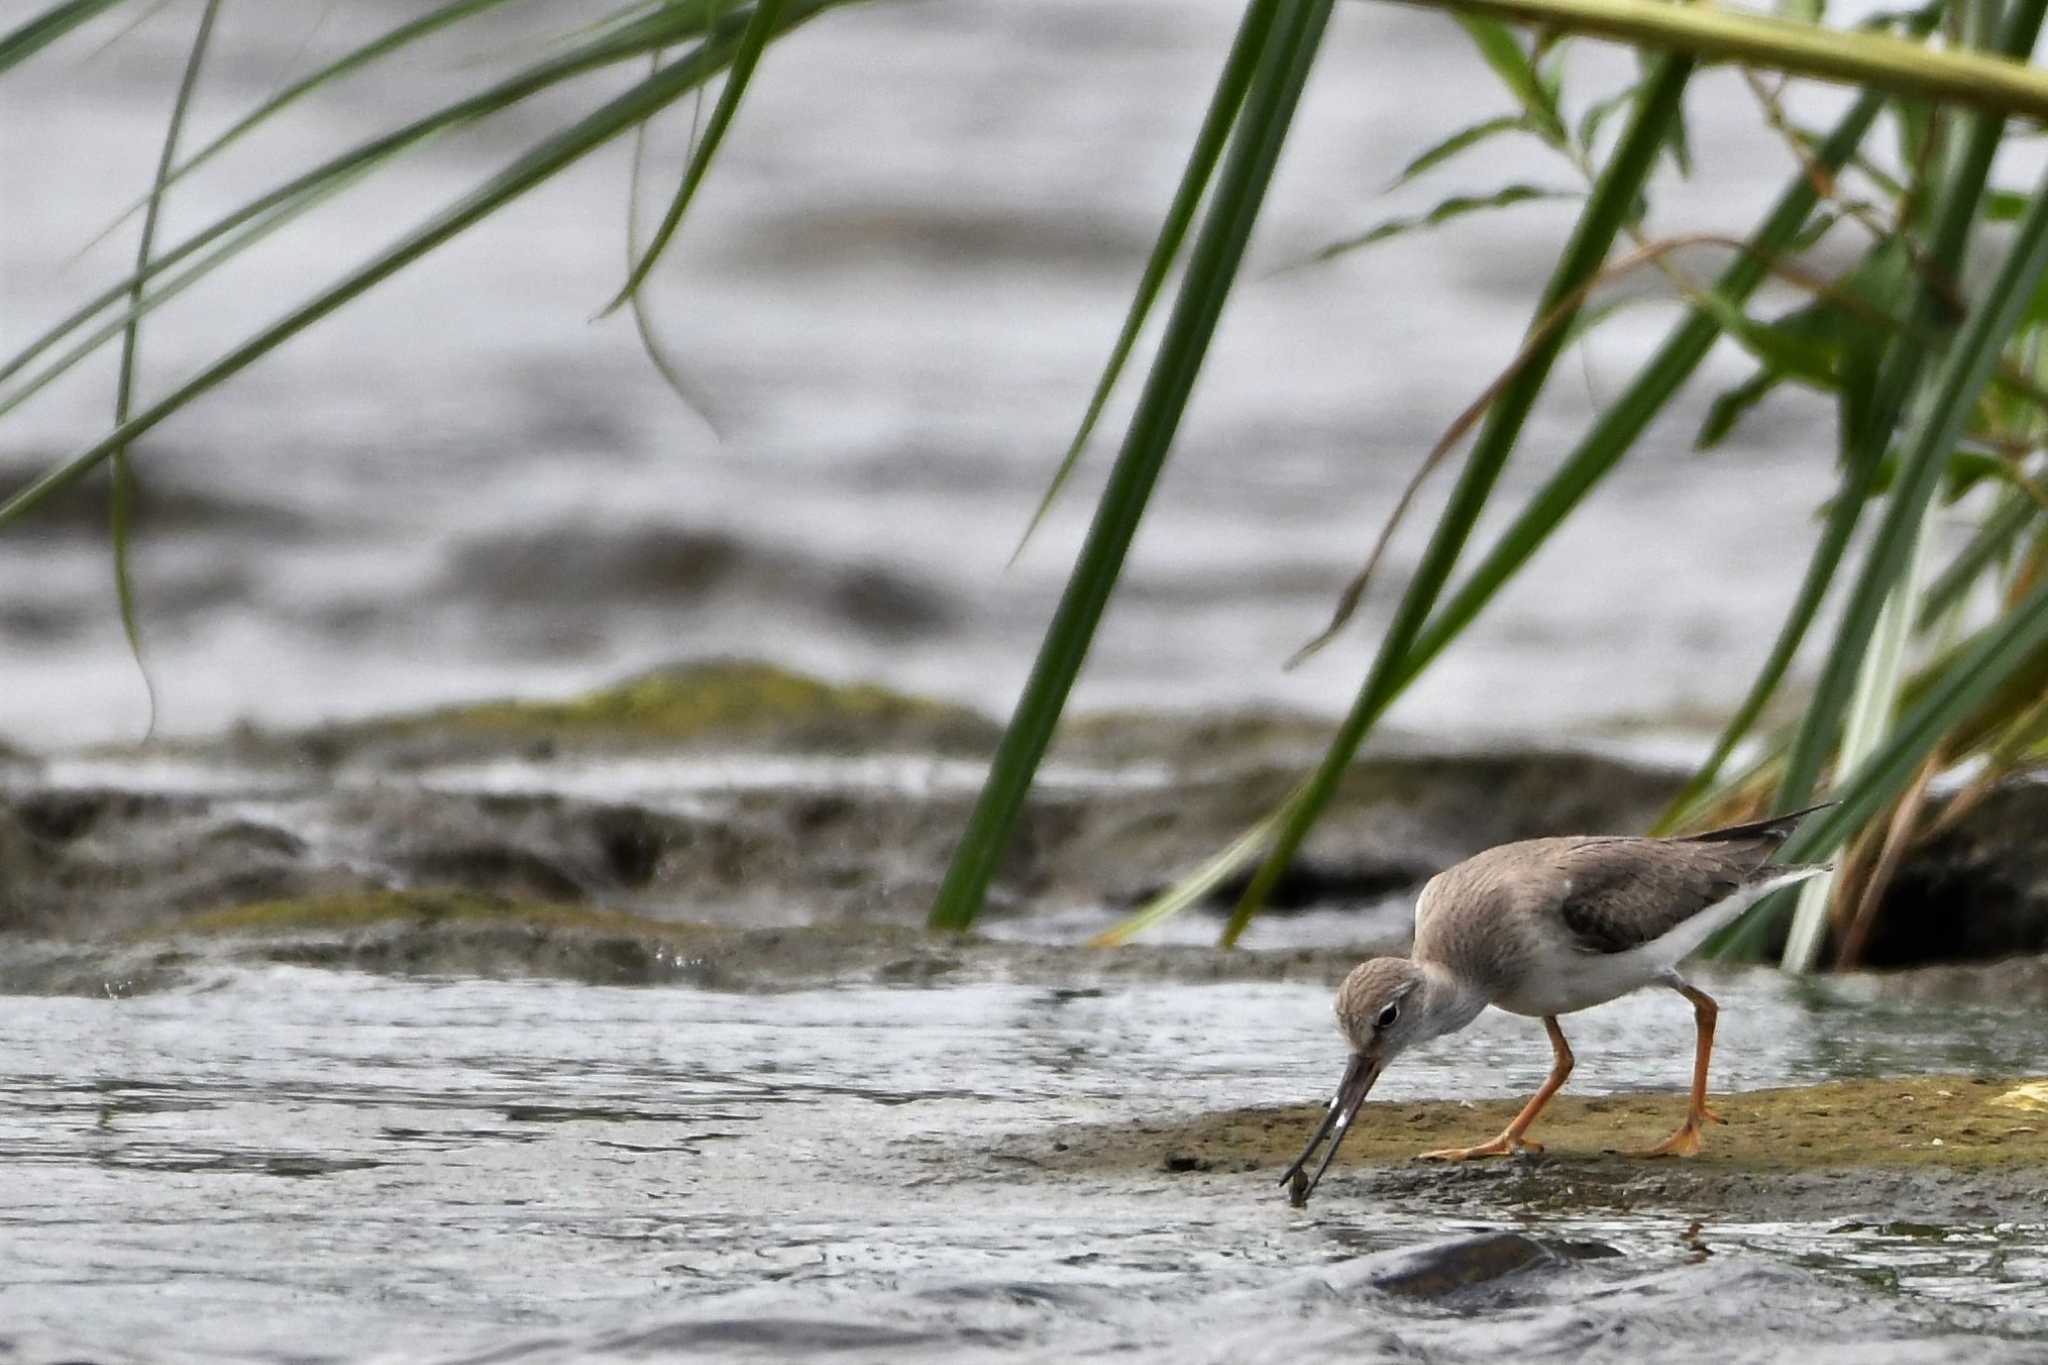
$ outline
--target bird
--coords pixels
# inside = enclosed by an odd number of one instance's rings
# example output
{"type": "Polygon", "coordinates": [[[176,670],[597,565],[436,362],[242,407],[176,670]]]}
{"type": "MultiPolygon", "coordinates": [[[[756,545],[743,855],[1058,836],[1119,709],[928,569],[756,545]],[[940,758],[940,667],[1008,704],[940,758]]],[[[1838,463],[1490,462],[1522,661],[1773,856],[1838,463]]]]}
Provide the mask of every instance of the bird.
{"type": "Polygon", "coordinates": [[[1411,956],[1377,956],[1354,967],[1337,991],[1334,1013],[1352,1052],[1339,1085],[1314,1135],[1280,1181],[1301,1206],[1325,1173],[1375,1081],[1402,1051],[1468,1026],[1489,1005],[1543,1022],[1555,1059],[1547,1080],[1499,1135],[1478,1145],[1421,1152],[1423,1159],[1457,1161],[1543,1150],[1526,1132],[1572,1072],[1575,1060],[1558,1019],[1654,984],[1676,990],[1695,1008],[1696,1043],[1690,1103],[1684,1121],[1668,1139],[1633,1155],[1695,1156],[1702,1148],[1702,1124],[1723,1121],[1705,1102],[1718,1005],[1681,975],[1679,963],[1766,894],[1830,870],[1826,864],[1775,864],[1770,860],[1803,818],[1831,802],[1763,820],[1679,837],[1573,836],[1523,840],[1484,850],[1430,879],[1418,898],[1411,956]],[[1307,1167],[1326,1138],[1329,1145],[1311,1176],[1307,1167]]]}

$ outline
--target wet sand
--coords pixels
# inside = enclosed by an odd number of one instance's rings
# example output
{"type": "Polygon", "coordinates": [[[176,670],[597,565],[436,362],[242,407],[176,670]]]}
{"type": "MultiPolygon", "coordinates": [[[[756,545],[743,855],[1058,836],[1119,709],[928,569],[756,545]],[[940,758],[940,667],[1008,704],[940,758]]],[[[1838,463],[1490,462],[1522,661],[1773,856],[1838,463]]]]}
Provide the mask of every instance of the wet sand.
{"type": "MultiPolygon", "coordinates": [[[[1726,1122],[1708,1127],[1704,1152],[1693,1158],[1627,1156],[1667,1135],[1683,1114],[1683,1094],[1558,1095],[1530,1132],[1545,1150],[1511,1158],[1454,1163],[1419,1159],[1422,1151],[1475,1144],[1500,1131],[1521,1107],[1518,1099],[1367,1102],[1313,1202],[1402,1200],[1436,1204],[1471,1200],[1499,1210],[1670,1209],[1729,1217],[1801,1220],[1985,1216],[2048,1199],[2048,1091],[2017,1078],[1940,1075],[1851,1080],[1715,1095],[1709,1101],[1726,1122]]],[[[1255,1172],[1276,1180],[1322,1117],[1320,1105],[1255,1107],[1200,1114],[1179,1122],[1061,1128],[1053,1142],[1028,1151],[1032,1159],[1055,1171],[1255,1172]]]]}

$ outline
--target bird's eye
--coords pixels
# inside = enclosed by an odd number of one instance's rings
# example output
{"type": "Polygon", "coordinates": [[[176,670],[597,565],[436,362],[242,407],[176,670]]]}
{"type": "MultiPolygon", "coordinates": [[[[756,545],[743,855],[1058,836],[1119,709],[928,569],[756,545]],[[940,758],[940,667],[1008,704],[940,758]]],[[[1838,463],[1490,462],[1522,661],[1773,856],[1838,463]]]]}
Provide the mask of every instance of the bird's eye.
{"type": "Polygon", "coordinates": [[[1390,1003],[1379,1012],[1375,1022],[1376,1029],[1385,1030],[1391,1027],[1395,1022],[1398,1016],[1398,1006],[1390,1003]]]}

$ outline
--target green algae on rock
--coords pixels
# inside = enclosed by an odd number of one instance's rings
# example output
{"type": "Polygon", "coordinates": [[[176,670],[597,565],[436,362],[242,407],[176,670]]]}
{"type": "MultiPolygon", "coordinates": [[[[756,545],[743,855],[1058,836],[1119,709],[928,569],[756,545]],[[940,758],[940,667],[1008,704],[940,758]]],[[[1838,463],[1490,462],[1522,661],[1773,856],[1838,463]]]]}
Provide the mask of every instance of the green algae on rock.
{"type": "Polygon", "coordinates": [[[379,718],[322,730],[313,737],[346,751],[378,741],[440,736],[452,739],[486,739],[500,745],[550,741],[600,746],[612,742],[654,742],[668,745],[743,741],[788,749],[856,752],[908,748],[937,753],[985,752],[999,734],[992,721],[967,708],[863,683],[831,683],[760,662],[727,659],[698,662],[657,669],[575,697],[551,701],[500,699],[406,716],[379,718]]]}

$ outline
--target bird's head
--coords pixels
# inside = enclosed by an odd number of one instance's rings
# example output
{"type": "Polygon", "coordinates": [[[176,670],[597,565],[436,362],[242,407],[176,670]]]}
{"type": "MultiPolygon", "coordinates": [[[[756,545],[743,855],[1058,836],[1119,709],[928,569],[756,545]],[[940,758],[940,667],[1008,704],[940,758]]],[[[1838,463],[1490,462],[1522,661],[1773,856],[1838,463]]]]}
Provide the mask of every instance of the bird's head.
{"type": "Polygon", "coordinates": [[[1352,970],[1338,991],[1335,1008],[1338,1022],[1352,1050],[1345,1073],[1317,1131],[1282,1179],[1297,1204],[1304,1203],[1329,1165],[1372,1086],[1391,1061],[1405,1049],[1456,1028],[1466,1020],[1441,1007],[1430,970],[1406,957],[1383,957],[1367,960],[1352,970]],[[1326,1137],[1330,1144],[1312,1175],[1307,1172],[1308,1163],[1326,1137]]]}

